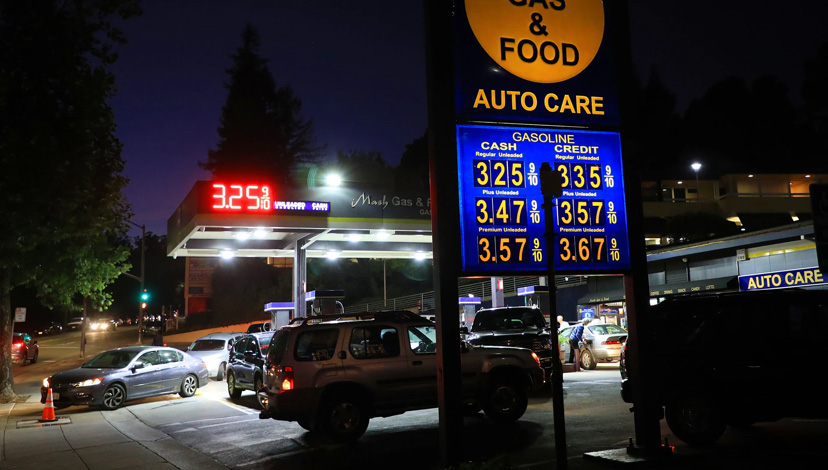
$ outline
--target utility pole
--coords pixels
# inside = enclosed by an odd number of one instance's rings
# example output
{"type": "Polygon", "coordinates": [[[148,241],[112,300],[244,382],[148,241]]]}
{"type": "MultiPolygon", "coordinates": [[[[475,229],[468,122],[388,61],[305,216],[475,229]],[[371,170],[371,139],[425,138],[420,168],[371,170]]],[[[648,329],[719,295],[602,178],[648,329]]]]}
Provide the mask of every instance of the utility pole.
{"type": "MultiPolygon", "coordinates": [[[[137,277],[129,273],[123,273],[123,274],[140,282],[140,293],[144,293],[145,277],[145,233],[146,235],[145,225],[139,225],[131,221],[127,221],[131,224],[142,229],[141,245],[141,250],[140,273],[140,277],[137,277]]],[[[139,302],[138,317],[138,344],[141,345],[143,340],[143,310],[141,307],[142,303],[139,302]]]]}

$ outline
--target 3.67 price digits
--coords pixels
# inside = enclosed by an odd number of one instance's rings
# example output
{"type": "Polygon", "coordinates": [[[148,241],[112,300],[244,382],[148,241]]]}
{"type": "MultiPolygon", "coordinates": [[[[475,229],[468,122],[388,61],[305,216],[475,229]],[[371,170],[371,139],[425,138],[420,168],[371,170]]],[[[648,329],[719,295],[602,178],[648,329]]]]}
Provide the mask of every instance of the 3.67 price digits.
{"type": "MultiPolygon", "coordinates": [[[[558,240],[557,248],[558,260],[563,263],[602,263],[607,261],[607,254],[608,250],[606,236],[561,236],[558,240]]],[[[610,258],[611,261],[618,261],[619,258],[616,238],[610,240],[611,247],[609,251],[613,254],[610,258]]]]}
{"type": "MultiPolygon", "coordinates": [[[[489,236],[479,236],[477,241],[478,249],[478,261],[482,264],[511,263],[528,263],[533,260],[538,261],[535,249],[540,247],[540,242],[537,238],[533,239],[533,243],[530,255],[530,247],[527,237],[489,236]]],[[[538,248],[537,253],[541,253],[538,248]]]]}
{"type": "Polygon", "coordinates": [[[522,161],[488,160],[473,160],[474,187],[481,187],[504,188],[524,188],[526,184],[524,173],[524,165],[522,161]]]}
{"type": "Polygon", "coordinates": [[[475,198],[476,221],[478,225],[526,225],[527,216],[526,211],[526,200],[521,198],[475,198]]]}

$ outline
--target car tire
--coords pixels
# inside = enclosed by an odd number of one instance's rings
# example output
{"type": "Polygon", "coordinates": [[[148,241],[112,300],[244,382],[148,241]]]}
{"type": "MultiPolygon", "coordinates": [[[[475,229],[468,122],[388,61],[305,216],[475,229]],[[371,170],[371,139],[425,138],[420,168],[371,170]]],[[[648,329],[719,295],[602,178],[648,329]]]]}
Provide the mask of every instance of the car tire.
{"type": "Polygon", "coordinates": [[[234,399],[238,399],[242,393],[242,389],[236,387],[235,377],[232,371],[227,373],[227,387],[230,398],[234,399]]]}
{"type": "Polygon", "coordinates": [[[581,368],[588,370],[594,370],[597,368],[597,364],[591,351],[585,348],[580,355],[580,362],[581,368]]]}
{"type": "Polygon", "coordinates": [[[528,404],[528,398],[525,388],[516,381],[503,380],[490,387],[484,406],[484,411],[489,418],[498,423],[505,423],[517,421],[525,412],[528,404]]]}
{"type": "Polygon", "coordinates": [[[192,397],[196,392],[198,388],[198,380],[196,376],[192,374],[188,374],[183,379],[179,389],[179,395],[184,398],[192,397]]]}
{"type": "Polygon", "coordinates": [[[312,420],[306,419],[300,419],[296,421],[299,425],[299,426],[308,431],[314,431],[314,428],[312,420]]]}
{"type": "Polygon", "coordinates": [[[701,395],[692,395],[688,394],[674,400],[666,406],[665,415],[668,426],[675,436],[688,444],[696,446],[705,446],[713,443],[724,433],[726,426],[713,400],[701,395]]]}
{"type": "Polygon", "coordinates": [[[259,391],[263,387],[263,382],[261,377],[257,375],[254,380],[254,390],[253,390],[256,395],[258,403],[261,409],[265,409],[265,404],[262,399],[263,397],[259,391]]]}
{"type": "Polygon", "coordinates": [[[39,353],[39,349],[37,350],[36,350],[34,355],[30,363],[33,364],[37,362],[38,360],[39,353]]]}
{"type": "Polygon", "coordinates": [[[126,390],[119,384],[112,384],[104,391],[102,403],[102,408],[109,410],[114,410],[122,406],[126,399],[126,390]]]}
{"type": "Polygon", "coordinates": [[[221,381],[224,380],[226,371],[226,363],[222,362],[219,366],[216,378],[217,381],[221,381]]]}
{"type": "Polygon", "coordinates": [[[337,442],[347,443],[354,442],[366,431],[370,419],[366,404],[352,394],[336,394],[328,397],[325,401],[319,416],[319,425],[323,433],[330,439],[337,442]]]}

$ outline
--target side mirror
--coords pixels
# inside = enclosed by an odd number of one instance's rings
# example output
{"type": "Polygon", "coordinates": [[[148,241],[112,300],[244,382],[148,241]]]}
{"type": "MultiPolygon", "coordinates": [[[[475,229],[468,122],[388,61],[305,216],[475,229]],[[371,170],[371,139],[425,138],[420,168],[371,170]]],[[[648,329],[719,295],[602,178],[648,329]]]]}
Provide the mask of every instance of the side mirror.
{"type": "Polygon", "coordinates": [[[460,334],[467,335],[469,332],[468,327],[462,326],[464,327],[460,327],[460,334]]]}
{"type": "Polygon", "coordinates": [[[137,371],[135,370],[143,369],[145,366],[143,362],[139,362],[135,364],[134,364],[132,368],[130,370],[134,373],[137,371]]]}

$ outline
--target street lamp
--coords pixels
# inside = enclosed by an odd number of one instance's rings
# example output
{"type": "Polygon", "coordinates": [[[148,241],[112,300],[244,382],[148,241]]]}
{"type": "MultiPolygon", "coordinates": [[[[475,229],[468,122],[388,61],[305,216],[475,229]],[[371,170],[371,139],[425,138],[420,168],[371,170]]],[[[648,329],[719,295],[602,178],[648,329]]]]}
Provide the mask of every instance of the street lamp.
{"type": "Polygon", "coordinates": [[[695,162],[691,164],[691,168],[694,170],[696,179],[697,187],[697,202],[700,202],[700,191],[698,173],[702,166],[699,162],[695,162]]]}

